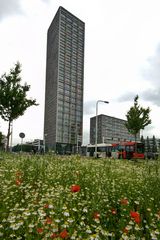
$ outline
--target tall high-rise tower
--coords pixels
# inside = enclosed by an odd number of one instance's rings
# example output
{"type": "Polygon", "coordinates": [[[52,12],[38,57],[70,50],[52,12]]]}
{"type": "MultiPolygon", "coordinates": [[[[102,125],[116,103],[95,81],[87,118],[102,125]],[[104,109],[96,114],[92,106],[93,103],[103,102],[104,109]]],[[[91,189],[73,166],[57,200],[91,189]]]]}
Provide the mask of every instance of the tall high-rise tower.
{"type": "Polygon", "coordinates": [[[84,68],[84,40],[85,24],[79,19],[62,7],[59,8],[48,30],[47,43],[46,79],[45,100],[44,134],[45,143],[48,148],[53,149],[60,153],[71,152],[75,151],[81,145],[82,141],[83,111],[83,90],[84,68]]]}

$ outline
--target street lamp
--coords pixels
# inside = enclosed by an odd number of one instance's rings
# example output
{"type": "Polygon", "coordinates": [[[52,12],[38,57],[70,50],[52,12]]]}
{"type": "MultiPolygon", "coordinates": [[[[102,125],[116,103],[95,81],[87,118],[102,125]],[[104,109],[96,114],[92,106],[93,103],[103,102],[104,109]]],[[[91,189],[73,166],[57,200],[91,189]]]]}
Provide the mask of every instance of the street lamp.
{"type": "Polygon", "coordinates": [[[98,109],[98,104],[99,102],[108,103],[106,104],[110,103],[108,101],[98,100],[96,103],[96,124],[95,137],[95,156],[97,159],[97,123],[98,109]]]}

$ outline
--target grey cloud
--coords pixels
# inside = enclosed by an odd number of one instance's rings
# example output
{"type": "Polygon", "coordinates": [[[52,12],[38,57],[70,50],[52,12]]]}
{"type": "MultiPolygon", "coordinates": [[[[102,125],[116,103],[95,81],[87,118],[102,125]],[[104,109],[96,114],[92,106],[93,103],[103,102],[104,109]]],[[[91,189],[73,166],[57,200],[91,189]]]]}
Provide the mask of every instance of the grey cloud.
{"type": "Polygon", "coordinates": [[[84,105],[84,114],[87,115],[95,114],[96,109],[95,111],[96,107],[96,101],[87,101],[89,102],[85,102],[84,105]]]}
{"type": "Polygon", "coordinates": [[[158,84],[159,86],[160,76],[160,44],[159,44],[154,55],[149,58],[148,57],[147,64],[146,68],[143,69],[142,74],[144,79],[147,80],[153,84],[153,86],[158,84]]]}
{"type": "Polygon", "coordinates": [[[129,93],[124,93],[126,94],[122,95],[119,97],[117,99],[118,102],[122,102],[133,101],[135,97],[137,94],[136,92],[136,94],[132,92],[127,92],[129,93]]]}
{"type": "Polygon", "coordinates": [[[141,135],[143,135],[146,139],[147,136],[151,137],[156,134],[154,134],[155,127],[151,124],[151,125],[146,126],[144,130],[141,130],[141,135]]]}
{"type": "Polygon", "coordinates": [[[149,125],[145,127],[145,131],[150,131],[155,129],[155,126],[151,125],[149,125]]]}
{"type": "MultiPolygon", "coordinates": [[[[7,17],[12,16],[10,15],[24,14],[24,11],[21,6],[21,2],[24,0],[0,0],[0,21],[6,18],[7,17]]],[[[41,1],[47,4],[48,2],[49,4],[50,0],[38,0],[41,1]]]]}
{"type": "MultiPolygon", "coordinates": [[[[146,101],[150,102],[155,105],[158,106],[160,106],[160,42],[159,45],[158,45],[154,55],[149,58],[148,58],[146,67],[144,69],[143,67],[142,74],[143,78],[148,81],[152,84],[152,89],[147,89],[149,90],[141,91],[142,92],[138,93],[139,97],[146,101]]],[[[120,96],[117,100],[121,102],[132,101],[137,94],[137,93],[130,92],[120,96]]]]}
{"type": "Polygon", "coordinates": [[[155,105],[159,107],[160,107],[160,88],[156,89],[147,90],[143,92],[142,93],[141,95],[144,100],[151,102],[155,105]]]}
{"type": "MultiPolygon", "coordinates": [[[[140,98],[141,99],[142,99],[151,103],[159,107],[160,107],[160,88],[156,88],[158,89],[149,89],[142,92],[138,94],[140,98]]],[[[130,101],[128,102],[133,102],[134,99],[137,94],[138,93],[131,92],[120,96],[117,100],[120,102],[125,102],[130,101]]]]}
{"type": "Polygon", "coordinates": [[[23,12],[23,11],[21,7],[20,0],[0,0],[0,20],[1,20],[11,15],[18,14],[24,13],[23,12]]]}

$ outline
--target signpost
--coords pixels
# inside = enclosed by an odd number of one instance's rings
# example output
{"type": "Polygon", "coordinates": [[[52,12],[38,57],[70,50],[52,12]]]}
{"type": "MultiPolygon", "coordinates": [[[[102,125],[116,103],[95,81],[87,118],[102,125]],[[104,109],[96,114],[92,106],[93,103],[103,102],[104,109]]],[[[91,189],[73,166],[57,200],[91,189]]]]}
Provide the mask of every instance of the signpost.
{"type": "Polygon", "coordinates": [[[22,131],[19,135],[19,136],[21,139],[21,153],[22,151],[23,138],[25,137],[25,135],[22,131]]]}

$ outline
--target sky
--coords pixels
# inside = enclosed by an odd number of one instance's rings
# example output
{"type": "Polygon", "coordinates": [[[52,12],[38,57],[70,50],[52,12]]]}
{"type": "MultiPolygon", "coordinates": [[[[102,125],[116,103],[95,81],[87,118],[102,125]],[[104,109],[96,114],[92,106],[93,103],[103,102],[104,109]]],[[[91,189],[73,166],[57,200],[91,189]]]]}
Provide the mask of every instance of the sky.
{"type": "MultiPolygon", "coordinates": [[[[13,124],[13,145],[21,142],[19,135],[20,132],[26,133],[24,141],[30,141],[38,138],[43,139],[45,85],[46,63],[47,30],[59,7],[62,6],[80,19],[85,22],[85,51],[84,84],[84,106],[83,129],[83,144],[89,143],[89,138],[90,118],[96,115],[96,102],[99,100],[109,101],[110,104],[98,103],[98,114],[103,114],[127,120],[126,119],[126,114],[134,102],[134,98],[138,93],[139,97],[139,104],[144,107],[150,107],[151,111],[150,116],[152,123],[141,132],[145,136],[153,136],[160,137],[160,126],[159,122],[160,110],[160,6],[160,0],[93,0],[91,1],[81,0],[0,0],[0,77],[5,71],[7,74],[18,60],[22,66],[22,83],[26,82],[31,86],[28,97],[36,99],[39,105],[28,108],[23,116],[19,117],[13,124]]],[[[0,130],[6,135],[7,131],[8,123],[0,119],[0,130]]]]}

